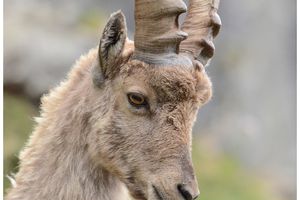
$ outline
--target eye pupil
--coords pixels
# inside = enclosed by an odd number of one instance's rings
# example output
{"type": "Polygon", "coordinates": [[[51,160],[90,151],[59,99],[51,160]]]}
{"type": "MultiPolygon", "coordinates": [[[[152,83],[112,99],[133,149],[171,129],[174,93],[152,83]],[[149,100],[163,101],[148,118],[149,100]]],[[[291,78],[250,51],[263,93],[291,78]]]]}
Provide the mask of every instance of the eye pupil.
{"type": "Polygon", "coordinates": [[[143,95],[135,93],[129,93],[128,96],[129,103],[134,106],[141,106],[146,105],[145,97],[143,95]]]}
{"type": "Polygon", "coordinates": [[[143,98],[139,96],[135,95],[132,95],[132,100],[137,103],[142,103],[143,102],[143,98]]]}

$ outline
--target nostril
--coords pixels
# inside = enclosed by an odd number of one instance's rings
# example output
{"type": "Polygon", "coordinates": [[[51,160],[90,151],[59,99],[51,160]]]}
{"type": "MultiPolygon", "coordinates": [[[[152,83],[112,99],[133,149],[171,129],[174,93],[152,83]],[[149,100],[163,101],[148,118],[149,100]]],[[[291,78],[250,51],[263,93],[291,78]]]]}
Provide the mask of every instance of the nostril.
{"type": "Polygon", "coordinates": [[[197,198],[198,196],[199,195],[194,196],[190,193],[192,193],[186,185],[182,184],[178,184],[177,187],[180,193],[184,198],[186,200],[193,200],[197,198]]]}

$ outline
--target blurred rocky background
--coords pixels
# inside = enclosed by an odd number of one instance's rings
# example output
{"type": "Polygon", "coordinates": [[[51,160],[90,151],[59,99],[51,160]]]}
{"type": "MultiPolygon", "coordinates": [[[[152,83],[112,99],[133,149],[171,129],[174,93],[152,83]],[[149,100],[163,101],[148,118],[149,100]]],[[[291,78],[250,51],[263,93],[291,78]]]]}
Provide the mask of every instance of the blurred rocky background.
{"type": "MultiPolygon", "coordinates": [[[[200,110],[194,133],[193,156],[201,191],[200,199],[245,200],[292,200],[296,199],[296,0],[276,1],[241,1],[227,0],[221,2],[219,12],[223,24],[220,35],[215,41],[216,51],[215,57],[207,70],[214,84],[214,96],[211,102],[200,110]]],[[[130,38],[132,39],[134,30],[133,0],[90,0],[82,1],[60,0],[4,0],[4,148],[4,176],[17,172],[17,156],[31,132],[33,124],[32,118],[38,115],[39,97],[63,80],[75,61],[81,54],[98,45],[102,29],[111,12],[121,9],[126,15],[130,38]]],[[[5,177],[5,189],[10,185],[5,177]]]]}

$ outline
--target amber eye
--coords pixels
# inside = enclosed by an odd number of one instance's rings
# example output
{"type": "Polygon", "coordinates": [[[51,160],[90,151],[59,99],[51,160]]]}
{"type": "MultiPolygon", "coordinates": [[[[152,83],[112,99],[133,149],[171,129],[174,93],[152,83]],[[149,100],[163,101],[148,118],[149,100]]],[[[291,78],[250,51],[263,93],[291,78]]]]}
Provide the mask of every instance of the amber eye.
{"type": "Polygon", "coordinates": [[[128,95],[127,93],[129,103],[132,105],[136,107],[147,106],[147,102],[145,97],[142,94],[138,93],[129,93],[128,95]]]}

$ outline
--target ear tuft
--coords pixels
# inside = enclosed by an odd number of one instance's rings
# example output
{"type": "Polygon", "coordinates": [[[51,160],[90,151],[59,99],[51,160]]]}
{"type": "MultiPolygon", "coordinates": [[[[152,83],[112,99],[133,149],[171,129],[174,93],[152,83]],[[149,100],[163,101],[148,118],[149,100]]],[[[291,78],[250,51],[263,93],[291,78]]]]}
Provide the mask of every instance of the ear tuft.
{"type": "Polygon", "coordinates": [[[127,31],[126,22],[124,14],[120,11],[117,11],[111,15],[105,27],[100,41],[99,50],[99,57],[101,70],[104,76],[104,78],[110,77],[111,74],[115,71],[117,66],[114,66],[117,64],[124,47],[125,42],[127,37],[127,31]]]}

